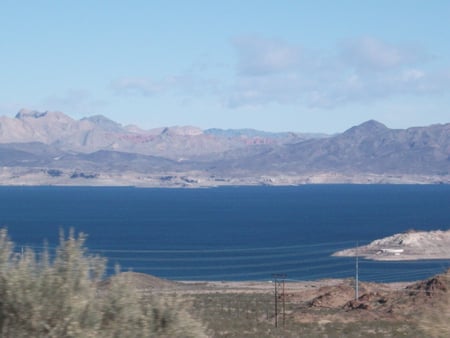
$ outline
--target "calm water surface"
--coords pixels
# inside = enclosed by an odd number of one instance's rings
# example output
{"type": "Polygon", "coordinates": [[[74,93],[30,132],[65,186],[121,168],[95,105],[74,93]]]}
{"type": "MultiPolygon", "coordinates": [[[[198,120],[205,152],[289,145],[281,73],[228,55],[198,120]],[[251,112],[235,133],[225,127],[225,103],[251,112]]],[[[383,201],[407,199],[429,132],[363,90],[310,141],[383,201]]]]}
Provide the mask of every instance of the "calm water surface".
{"type": "MultiPolygon", "coordinates": [[[[329,257],[334,251],[359,244],[365,244],[375,239],[412,229],[423,230],[450,229],[450,186],[444,185],[306,185],[297,187],[232,187],[208,189],[147,189],[125,188],[51,187],[0,187],[0,225],[7,227],[11,237],[18,247],[26,245],[39,249],[46,239],[51,248],[57,245],[58,230],[72,227],[89,235],[87,245],[90,251],[104,255],[109,259],[109,272],[117,262],[123,269],[149,273],[163,277],[186,280],[229,280],[270,279],[271,273],[287,273],[288,278],[299,280],[338,277],[352,277],[355,269],[354,259],[329,257]]],[[[414,280],[427,277],[450,266],[449,260],[385,263],[362,260],[360,264],[361,279],[381,281],[414,280]]]]}

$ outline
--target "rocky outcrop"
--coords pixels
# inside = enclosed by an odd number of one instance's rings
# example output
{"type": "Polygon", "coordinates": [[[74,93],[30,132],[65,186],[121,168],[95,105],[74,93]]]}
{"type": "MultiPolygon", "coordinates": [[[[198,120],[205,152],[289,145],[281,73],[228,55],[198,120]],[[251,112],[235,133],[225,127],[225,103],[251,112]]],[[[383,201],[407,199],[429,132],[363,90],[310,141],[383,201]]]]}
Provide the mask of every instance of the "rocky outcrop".
{"type": "Polygon", "coordinates": [[[407,260],[430,259],[450,259],[450,230],[442,231],[438,230],[429,232],[421,231],[409,231],[405,233],[398,234],[374,241],[367,245],[356,248],[347,249],[334,253],[333,256],[348,256],[353,257],[360,256],[368,259],[379,260],[407,260]]]}

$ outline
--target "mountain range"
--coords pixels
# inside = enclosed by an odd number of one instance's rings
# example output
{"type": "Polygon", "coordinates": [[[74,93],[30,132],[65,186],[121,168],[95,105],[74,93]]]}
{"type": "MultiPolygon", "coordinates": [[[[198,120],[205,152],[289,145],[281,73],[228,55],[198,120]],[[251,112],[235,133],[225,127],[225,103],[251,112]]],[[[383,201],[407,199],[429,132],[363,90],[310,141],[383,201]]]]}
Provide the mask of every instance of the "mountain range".
{"type": "Polygon", "coordinates": [[[136,126],[123,126],[103,116],[98,115],[76,120],[61,112],[40,112],[22,109],[14,118],[0,117],[0,185],[115,185],[186,187],[230,185],[291,185],[309,183],[450,183],[450,123],[404,129],[391,129],[379,122],[371,120],[335,135],[313,134],[288,132],[273,133],[249,129],[230,130],[216,129],[202,129],[189,126],[166,127],[144,130],[136,126]]]}

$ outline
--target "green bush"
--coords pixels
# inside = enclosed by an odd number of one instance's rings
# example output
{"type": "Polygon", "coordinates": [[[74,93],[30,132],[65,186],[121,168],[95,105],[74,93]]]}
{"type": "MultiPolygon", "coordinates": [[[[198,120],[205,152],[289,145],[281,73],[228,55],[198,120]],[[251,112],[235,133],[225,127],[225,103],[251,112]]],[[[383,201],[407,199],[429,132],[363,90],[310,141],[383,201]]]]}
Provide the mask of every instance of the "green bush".
{"type": "Polygon", "coordinates": [[[20,254],[14,253],[14,246],[8,237],[6,229],[0,229],[0,336],[17,338],[26,337],[81,337],[85,338],[94,337],[205,337],[204,330],[201,324],[190,317],[185,306],[177,298],[152,295],[142,298],[126,279],[113,276],[107,289],[101,292],[97,287],[104,274],[106,263],[105,259],[88,254],[84,245],[86,237],[82,234],[75,236],[72,230],[67,238],[60,233],[60,244],[52,259],[46,249],[40,256],[30,249],[26,249],[20,254]]]}

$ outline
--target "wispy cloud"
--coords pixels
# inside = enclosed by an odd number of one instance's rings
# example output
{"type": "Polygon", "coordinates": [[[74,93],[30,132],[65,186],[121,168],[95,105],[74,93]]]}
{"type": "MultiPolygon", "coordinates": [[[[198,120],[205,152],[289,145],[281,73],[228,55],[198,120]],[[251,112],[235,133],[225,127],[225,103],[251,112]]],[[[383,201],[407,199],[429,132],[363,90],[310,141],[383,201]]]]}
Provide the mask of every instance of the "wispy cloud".
{"type": "Polygon", "coordinates": [[[237,58],[234,66],[222,65],[217,73],[213,70],[220,68],[207,59],[195,64],[187,71],[160,78],[148,76],[119,78],[111,82],[110,88],[118,95],[151,97],[165,95],[169,95],[181,101],[208,98],[218,99],[226,107],[233,109],[244,107],[258,107],[272,104],[291,105],[312,108],[334,108],[356,103],[371,103],[392,97],[409,95],[424,96],[442,93],[450,88],[450,71],[433,67],[433,59],[427,51],[417,46],[406,44],[396,44],[372,37],[362,37],[342,41],[326,50],[311,50],[300,45],[280,39],[246,35],[232,39],[231,43],[235,50],[237,58]]]}
{"type": "Polygon", "coordinates": [[[427,63],[431,59],[425,51],[417,47],[405,45],[397,45],[370,37],[365,37],[342,42],[332,51],[313,52],[299,46],[284,41],[257,37],[237,38],[233,44],[237,51],[236,77],[233,84],[222,98],[225,104],[231,108],[266,105],[271,103],[288,104],[298,104],[315,108],[329,108],[352,103],[370,102],[398,95],[429,95],[439,93],[450,88],[450,77],[444,75],[445,71],[438,69],[430,70],[427,63]]]}
{"type": "Polygon", "coordinates": [[[301,47],[292,45],[280,39],[269,39],[256,36],[246,36],[233,39],[233,44],[237,51],[238,55],[238,74],[246,76],[255,76],[290,71],[298,66],[302,60],[301,47]]]}
{"type": "Polygon", "coordinates": [[[397,45],[389,43],[373,37],[360,37],[362,38],[348,40],[341,43],[339,47],[342,59],[348,66],[357,68],[359,70],[371,70],[376,71],[389,70],[401,67],[410,66],[426,61],[429,57],[426,53],[417,46],[407,45],[397,45]]]}

